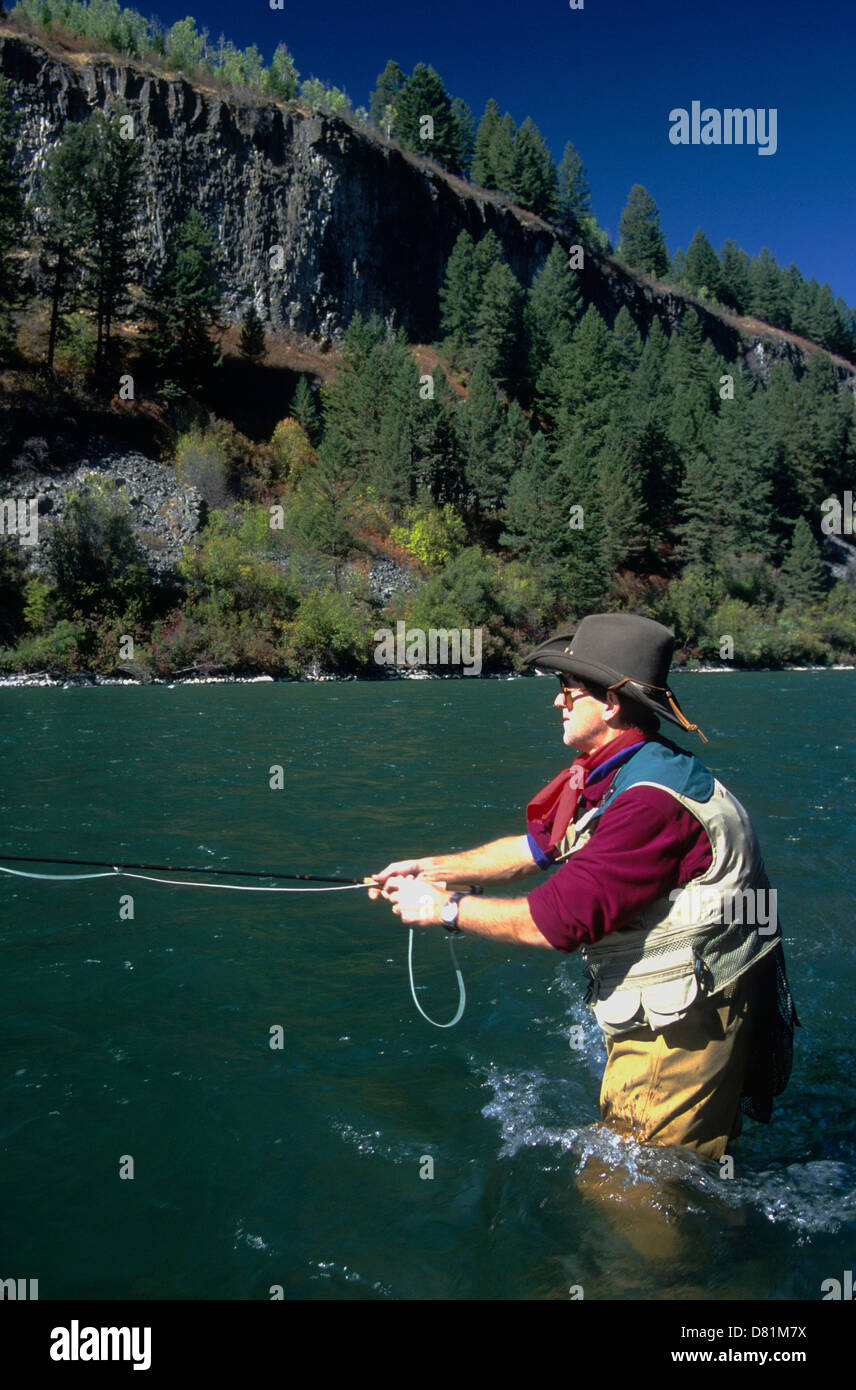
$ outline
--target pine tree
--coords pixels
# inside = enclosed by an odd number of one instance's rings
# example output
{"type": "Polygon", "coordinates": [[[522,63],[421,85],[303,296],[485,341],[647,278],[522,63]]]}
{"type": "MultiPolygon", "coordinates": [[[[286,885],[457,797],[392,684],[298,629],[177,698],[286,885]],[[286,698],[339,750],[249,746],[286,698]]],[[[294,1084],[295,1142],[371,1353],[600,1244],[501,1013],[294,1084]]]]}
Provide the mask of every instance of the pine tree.
{"type": "Polygon", "coordinates": [[[151,311],[156,329],[152,339],[152,347],[162,374],[192,392],[200,389],[206,376],[220,360],[209,331],[216,326],[220,295],[217,274],[217,243],[213,232],[207,227],[198,211],[192,209],[178,230],[168,250],[166,261],[152,298],[151,311]]]}
{"type": "Polygon", "coordinates": [[[558,515],[558,503],[555,484],[555,469],[547,436],[539,432],[528,445],[521,464],[511,477],[504,514],[505,528],[499,541],[515,555],[529,561],[535,569],[541,583],[551,589],[557,585],[558,575],[556,539],[565,519],[558,515]]]}
{"type": "Polygon", "coordinates": [[[62,139],[49,154],[37,203],[42,212],[42,264],[50,276],[51,296],[46,367],[52,372],[57,341],[63,326],[65,309],[78,306],[83,274],[83,249],[91,235],[91,211],[86,198],[86,175],[92,156],[91,127],[87,121],[67,128],[62,139]]]}
{"type": "Polygon", "coordinates": [[[820,483],[813,433],[813,422],[805,404],[805,397],[788,361],[773,366],[767,387],[762,396],[762,415],[765,433],[772,447],[777,507],[781,517],[793,519],[819,501],[818,492],[820,483]]]}
{"type": "Polygon", "coordinates": [[[306,377],[300,375],[291,403],[290,414],[301,426],[310,442],[313,446],[317,445],[319,434],[319,419],[318,410],[313,392],[306,377]]]}
{"type": "Polygon", "coordinates": [[[644,522],[650,552],[655,556],[659,553],[659,548],[670,541],[676,520],[676,507],[678,490],[683,471],[680,457],[668,436],[656,406],[649,404],[640,416],[634,416],[635,427],[631,432],[634,459],[641,483],[644,522]]]}
{"type": "Polygon", "coordinates": [[[851,309],[840,295],[836,301],[836,306],[842,327],[842,339],[843,345],[840,351],[845,358],[852,362],[856,353],[856,309],[851,309]]]}
{"type": "Polygon", "coordinates": [[[617,399],[626,387],[626,379],[614,337],[595,308],[591,304],[575,330],[570,343],[556,351],[541,375],[543,394],[540,403],[548,417],[555,420],[557,448],[576,440],[583,441],[590,458],[595,458],[606,442],[606,433],[617,399]]]}
{"type": "Polygon", "coordinates": [[[828,495],[830,491],[838,491],[852,483],[854,461],[851,443],[855,412],[852,393],[839,391],[835,367],[824,353],[811,354],[799,386],[803,411],[808,421],[813,443],[811,472],[797,472],[801,482],[801,510],[806,514],[822,500],[818,494],[828,495]]]}
{"type": "Polygon", "coordinates": [[[358,494],[357,485],[348,465],[348,449],[338,429],[332,425],[327,430],[318,453],[317,463],[306,471],[295,498],[293,515],[297,533],[310,548],[319,553],[332,565],[334,586],[340,590],[343,566],[355,549],[356,535],[352,521],[358,494]]]}
{"type": "Polygon", "coordinates": [[[732,240],[726,240],[721,251],[721,272],[720,295],[722,302],[739,314],[744,314],[747,310],[751,292],[749,272],[750,264],[748,255],[732,240]]]}
{"type": "Polygon", "coordinates": [[[459,440],[469,494],[476,513],[491,511],[502,504],[509,480],[497,457],[497,442],[502,424],[502,410],[498,400],[495,387],[484,365],[478,362],[470,378],[467,400],[460,404],[457,419],[459,440]]]}
{"type": "Polygon", "coordinates": [[[416,499],[416,481],[415,419],[419,402],[419,373],[413,358],[402,341],[397,340],[387,345],[385,355],[387,383],[383,391],[378,438],[368,479],[375,496],[397,508],[416,499]]]}
{"type": "Polygon", "coordinates": [[[652,321],[645,340],[638,366],[628,385],[628,399],[631,412],[635,418],[641,418],[649,407],[661,421],[671,405],[671,390],[667,374],[669,351],[669,339],[664,332],[659,319],[655,317],[652,321]]]}
{"type": "Polygon", "coordinates": [[[710,364],[704,353],[705,346],[700,322],[694,310],[688,309],[683,316],[677,332],[671,337],[666,364],[666,381],[671,390],[671,399],[668,409],[668,430],[670,438],[686,463],[698,451],[707,449],[713,421],[714,393],[721,372],[710,364]]]}
{"type": "Polygon", "coordinates": [[[686,265],[687,257],[682,247],[678,247],[672,257],[668,273],[668,279],[671,284],[682,286],[686,286],[687,282],[686,275],[686,265]]]}
{"type": "Polygon", "coordinates": [[[557,178],[558,186],[558,216],[560,225],[570,236],[575,236],[582,231],[586,219],[591,217],[591,191],[582,159],[572,143],[568,142],[565,147],[562,160],[559,166],[557,178]]]}
{"type": "Polygon", "coordinates": [[[781,271],[769,248],[763,247],[760,256],[752,258],[749,268],[749,296],[747,308],[749,313],[773,325],[782,324],[784,317],[784,298],[781,287],[781,271]]]}
{"type": "Polygon", "coordinates": [[[554,505],[545,521],[555,528],[555,547],[559,592],[565,608],[578,618],[601,609],[612,579],[604,564],[606,541],[603,513],[602,477],[585,439],[579,434],[560,446],[554,481],[554,505]]]}
{"type": "Polygon", "coordinates": [[[569,342],[581,314],[581,298],[577,273],[570,268],[568,255],[558,243],[554,243],[544,264],[534,277],[529,291],[525,314],[525,322],[529,348],[528,361],[533,387],[537,382],[539,374],[555,350],[569,342]]]}
{"type": "Polygon", "coordinates": [[[811,338],[812,334],[811,316],[818,282],[814,281],[814,288],[808,283],[795,266],[790,266],[783,276],[787,277],[790,294],[788,308],[789,326],[793,332],[805,337],[811,338]]]}
{"type": "Polygon", "coordinates": [[[396,62],[390,58],[383,71],[378,77],[376,87],[370,98],[369,119],[374,126],[386,134],[395,132],[395,113],[398,97],[405,83],[405,74],[396,62]]]}
{"type": "Polygon", "coordinates": [[[642,340],[641,335],[626,306],[623,304],[616,317],[613,327],[613,333],[616,345],[626,373],[630,375],[634,372],[640,363],[642,352],[642,340]]]}
{"type": "Polygon", "coordinates": [[[643,479],[631,438],[613,422],[608,431],[606,440],[597,460],[597,485],[600,503],[600,551],[605,575],[614,576],[622,565],[641,554],[645,548],[643,479]]]}
{"type": "Polygon", "coordinates": [[[503,260],[503,248],[496,233],[490,230],[475,245],[473,261],[473,280],[472,291],[473,301],[477,307],[481,299],[486,278],[493,266],[503,260]]]}
{"type": "Polygon", "coordinates": [[[517,130],[515,123],[510,114],[506,113],[494,132],[490,148],[490,158],[495,182],[493,186],[506,195],[512,196],[515,178],[515,145],[517,130]]]}
{"type": "Polygon", "coordinates": [[[494,380],[504,385],[517,377],[520,368],[523,292],[514,275],[504,262],[496,262],[488,271],[485,277],[476,315],[473,348],[475,360],[481,363],[494,380]]]}
{"type": "Polygon", "coordinates": [[[643,186],[637,184],[632,187],[620,221],[620,252],[627,264],[657,278],[664,276],[669,269],[669,257],[659,223],[659,214],[654,200],[643,186]]]}
{"type": "Polygon", "coordinates": [[[299,88],[299,75],[287,47],[280,42],[275,49],[269,69],[265,72],[263,84],[265,91],[278,100],[293,101],[297,96],[299,88]]]}
{"type": "Polygon", "coordinates": [[[5,80],[0,76],[0,365],[9,359],[15,338],[11,312],[19,297],[21,289],[20,279],[13,256],[21,247],[24,225],[24,203],[14,164],[18,123],[14,117],[5,80]]]}
{"type": "Polygon", "coordinates": [[[397,137],[407,148],[433,159],[452,172],[460,172],[462,157],[460,129],[452,110],[451,100],[434,68],[419,62],[398,94],[395,107],[397,137]],[[424,138],[425,127],[422,120],[429,115],[433,122],[433,135],[429,139],[424,138]]]}
{"type": "Polygon", "coordinates": [[[365,377],[378,366],[378,350],[387,340],[389,331],[376,313],[365,321],[359,313],[355,313],[345,334],[342,347],[342,367],[334,378],[322,386],[321,395],[324,406],[324,430],[333,426],[337,428],[341,441],[355,441],[355,447],[359,447],[363,432],[367,428],[373,440],[379,426],[378,401],[370,398],[366,402],[365,377]]]}
{"type": "Polygon", "coordinates": [[[681,539],[679,553],[682,564],[710,571],[721,553],[727,521],[723,481],[709,455],[699,451],[689,459],[679,497],[679,512],[681,519],[677,529],[681,539]]]}
{"type": "Polygon", "coordinates": [[[471,340],[472,326],[476,305],[473,299],[474,244],[467,231],[460,231],[447,263],[444,281],[439,293],[441,329],[448,340],[453,356],[457,356],[471,340]]]}
{"type": "Polygon", "coordinates": [[[811,340],[833,351],[842,352],[846,347],[842,330],[842,326],[831,290],[827,283],[817,289],[812,307],[809,322],[811,340]]]}
{"type": "Polygon", "coordinates": [[[685,282],[689,288],[705,297],[719,298],[721,293],[722,267],[713,247],[700,228],[696,232],[687,250],[684,276],[685,282]]]}
{"type": "Polygon", "coordinates": [[[141,141],[133,135],[123,136],[123,113],[118,112],[108,118],[102,111],[94,111],[85,123],[86,158],[81,195],[83,204],[85,235],[78,229],[83,270],[83,290],[85,301],[93,311],[96,327],[95,372],[103,373],[107,365],[114,318],[127,302],[127,285],[136,267],[132,232],[140,199],[141,141]]]}
{"type": "Polygon", "coordinates": [[[540,586],[551,604],[558,606],[561,612],[582,616],[601,607],[607,584],[601,545],[603,534],[598,507],[596,474],[582,448],[558,464],[552,457],[548,438],[540,432],[533,438],[511,480],[504,514],[505,526],[499,543],[533,567],[540,586]]]}
{"type": "Polygon", "coordinates": [[[267,352],[264,326],[260,317],[254,299],[246,310],[243,320],[239,342],[239,350],[241,354],[251,365],[255,366],[263,360],[267,352]]]}
{"type": "Polygon", "coordinates": [[[509,480],[522,465],[526,452],[532,441],[532,433],[527,416],[517,401],[512,399],[505,408],[496,445],[497,459],[502,476],[509,480]]]}
{"type": "Polygon", "coordinates": [[[773,474],[774,458],[771,440],[765,434],[762,417],[758,408],[763,392],[754,390],[741,374],[734,373],[734,399],[721,404],[712,435],[712,451],[715,467],[723,482],[723,493],[727,501],[728,512],[726,532],[727,548],[733,555],[754,554],[766,561],[772,558],[774,539],[773,474]]]}
{"type": "Polygon", "coordinates": [[[804,277],[794,263],[780,271],[779,286],[782,302],[783,319],[782,326],[796,332],[795,317],[798,312],[798,307],[803,299],[806,287],[804,277]]]}
{"type": "Polygon", "coordinates": [[[500,109],[492,97],[487,103],[476,134],[472,166],[472,177],[475,184],[487,189],[497,189],[497,185],[493,159],[494,142],[501,125],[500,109]]]}
{"type": "Polygon", "coordinates": [[[473,163],[476,135],[476,125],[474,116],[469,106],[460,98],[454,98],[452,102],[452,114],[457,130],[457,148],[459,152],[459,172],[465,177],[470,177],[473,163]]]}
{"type": "Polygon", "coordinates": [[[434,398],[419,399],[414,419],[414,458],[417,488],[427,490],[433,501],[439,505],[449,503],[461,507],[466,501],[465,469],[456,428],[457,397],[449,385],[442,367],[438,364],[433,368],[434,398]]]}
{"type": "Polygon", "coordinates": [[[448,348],[456,364],[471,366],[474,359],[472,350],[477,334],[477,318],[484,296],[487,277],[492,268],[502,262],[502,249],[496,233],[490,231],[474,246],[468,234],[462,231],[457,239],[448,263],[444,284],[440,291],[441,325],[448,341],[448,348]]]}
{"type": "Polygon", "coordinates": [[[519,129],[514,144],[513,173],[511,187],[507,190],[516,203],[544,218],[550,218],[556,215],[558,195],[556,171],[548,145],[532,119],[527,117],[519,129]]]}
{"type": "Polygon", "coordinates": [[[827,571],[810,527],[804,516],[799,516],[795,522],[790,549],[781,570],[781,586],[787,600],[791,603],[811,605],[818,603],[822,600],[828,588],[827,571]]]}

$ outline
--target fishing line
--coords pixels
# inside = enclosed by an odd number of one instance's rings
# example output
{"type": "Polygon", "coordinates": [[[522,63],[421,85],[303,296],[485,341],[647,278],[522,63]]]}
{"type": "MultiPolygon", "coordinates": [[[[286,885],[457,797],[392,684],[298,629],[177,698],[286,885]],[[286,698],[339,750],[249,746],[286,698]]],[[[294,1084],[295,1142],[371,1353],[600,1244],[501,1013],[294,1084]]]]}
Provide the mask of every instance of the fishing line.
{"type": "Polygon", "coordinates": [[[455,1026],[460,1020],[464,1013],[466,1002],[466,989],[454,946],[453,936],[448,933],[448,941],[456,975],[459,991],[459,1002],[456,1014],[449,1022],[440,1023],[430,1017],[420,1005],[416,993],[413,965],[414,930],[411,926],[409,932],[408,955],[408,969],[411,994],[414,1004],[421,1016],[434,1026],[438,1028],[449,1028],[455,1026]]]}
{"type": "MultiPolygon", "coordinates": [[[[173,886],[177,886],[249,892],[297,893],[346,891],[369,886],[361,882],[348,883],[334,887],[313,888],[263,887],[166,879],[147,874],[132,872],[115,865],[110,872],[78,875],[60,875],[44,874],[8,869],[0,865],[0,872],[15,876],[38,880],[73,881],[108,878],[119,876],[131,879],[138,879],[173,886]]],[[[208,871],[204,869],[198,869],[201,874],[208,871]]],[[[272,877],[275,875],[258,875],[262,877],[272,877]]]]}
{"type": "MultiPolygon", "coordinates": [[[[174,867],[167,865],[117,865],[104,861],[88,861],[69,859],[41,859],[36,856],[4,856],[11,862],[82,864],[105,867],[109,871],[83,874],[48,874],[12,869],[0,864],[0,873],[31,880],[68,882],[121,877],[158,883],[168,886],[181,886],[231,891],[273,893],[297,893],[349,891],[378,885],[370,876],[361,880],[344,880],[303,875],[203,868],[174,867]],[[309,880],[335,886],[313,887],[295,887],[255,886],[166,879],[136,870],[153,869],[174,872],[225,874],[244,877],[276,877],[309,880]]],[[[450,1028],[457,1024],[463,1015],[466,1003],[466,990],[451,934],[448,939],[459,990],[459,1001],[456,1013],[449,1022],[441,1023],[431,1018],[420,1005],[416,992],[413,962],[414,930],[411,926],[409,932],[408,955],[408,976],[413,1003],[421,1016],[435,1028],[450,1028]]]]}

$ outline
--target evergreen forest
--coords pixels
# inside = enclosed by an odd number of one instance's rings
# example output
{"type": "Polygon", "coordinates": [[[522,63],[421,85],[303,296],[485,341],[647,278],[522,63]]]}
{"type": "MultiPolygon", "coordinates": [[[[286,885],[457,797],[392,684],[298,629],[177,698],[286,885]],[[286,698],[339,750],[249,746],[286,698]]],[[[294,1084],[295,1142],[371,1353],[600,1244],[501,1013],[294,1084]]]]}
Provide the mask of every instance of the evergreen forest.
{"type": "MultiPolygon", "coordinates": [[[[91,480],[72,492],[35,571],[10,537],[0,537],[0,670],[115,673],[123,640],[132,634],[136,669],[163,678],[198,668],[296,677],[310,665],[337,674],[376,675],[373,634],[380,627],[482,629],[485,671],[515,670],[531,645],[591,612],[619,608],[655,617],[675,629],[681,661],[752,666],[856,661],[856,588],[846,546],[834,544],[823,503],[853,495],[856,400],[835,359],[856,360],[856,314],[827,286],[727,241],[718,254],[700,229],[686,250],[669,255],[653,197],[638,184],[630,191],[614,248],[596,220],[583,159],[569,140],[558,167],[532,119],[516,122],[492,99],[479,122],[424,63],[409,76],[389,61],[364,109],[314,78],[302,80],[283,45],[266,68],[258,51],[215,42],[189,18],[166,30],[109,0],[21,0],[11,15],[18,27],[123,53],[260,100],[300,101],[332,112],[550,221],[560,234],[530,283],[518,282],[495,235],[459,234],[437,300],[437,341],[417,346],[378,318],[353,317],[329,377],[301,372],[272,432],[237,423],[220,407],[225,366],[217,230],[193,207],[173,238],[157,281],[143,285],[131,233],[142,193],[137,143],[120,138],[121,113],[95,113],[67,129],[45,163],[36,202],[26,205],[15,168],[16,115],[0,82],[0,369],[6,394],[38,393],[54,413],[117,410],[146,428],[181,486],[199,490],[207,519],[168,584],[153,576],[122,489],[91,480]],[[579,258],[610,254],[638,274],[685,291],[685,313],[669,334],[655,315],[644,336],[624,307],[610,323],[581,295],[579,258]],[[807,340],[802,366],[777,360],[765,381],[719,354],[704,335],[694,301],[721,314],[754,318],[807,340]],[[370,578],[380,556],[403,580],[381,599],[370,578]],[[28,285],[18,270],[22,247],[37,247],[42,281],[28,285]],[[127,407],[110,400],[124,376],[147,386],[127,407]],[[37,361],[27,345],[27,323],[38,312],[46,325],[37,361]],[[424,140],[424,111],[433,112],[433,134],[424,140]]],[[[254,304],[245,313],[235,349],[246,374],[261,370],[272,347],[254,304]]]]}

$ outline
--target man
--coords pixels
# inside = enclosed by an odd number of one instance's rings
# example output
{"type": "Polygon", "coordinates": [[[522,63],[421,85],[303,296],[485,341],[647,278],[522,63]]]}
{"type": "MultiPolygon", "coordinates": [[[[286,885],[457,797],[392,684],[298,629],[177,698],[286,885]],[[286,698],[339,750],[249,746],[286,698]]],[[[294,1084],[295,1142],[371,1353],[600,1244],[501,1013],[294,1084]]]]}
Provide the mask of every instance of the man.
{"type": "Polygon", "coordinates": [[[582,755],[529,803],[526,835],[502,839],[465,853],[394,862],[375,876],[378,890],[406,924],[437,925],[502,941],[568,952],[581,949],[587,967],[592,1008],[606,1036],[607,1058],[600,1099],[602,1121],[636,1141],[688,1147],[709,1158],[719,1159],[741,1128],[741,1111],[768,1123],[774,1097],[785,1088],[790,1072],[795,1014],[787,983],[775,903],[750,821],[743,807],[698,760],[659,735],[659,718],[693,730],[667,685],[674,639],[666,627],[633,614],[603,614],[584,618],[575,635],[554,636],[531,653],[526,663],[559,676],[562,685],[554,703],[562,711],[563,741],[582,755]],[[556,865],[559,872],[524,898],[473,897],[464,886],[510,883],[556,865]]]}

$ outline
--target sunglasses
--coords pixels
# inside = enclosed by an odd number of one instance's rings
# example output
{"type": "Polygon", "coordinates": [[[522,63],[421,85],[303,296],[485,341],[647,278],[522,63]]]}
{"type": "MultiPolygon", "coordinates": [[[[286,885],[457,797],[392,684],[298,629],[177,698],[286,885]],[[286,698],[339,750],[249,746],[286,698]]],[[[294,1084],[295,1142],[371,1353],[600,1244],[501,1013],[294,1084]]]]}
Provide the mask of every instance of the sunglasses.
{"type": "Polygon", "coordinates": [[[564,702],[566,707],[572,708],[575,701],[584,698],[594,698],[589,690],[578,683],[574,683],[560,676],[559,679],[564,702]]]}

